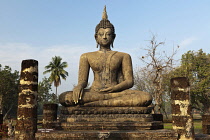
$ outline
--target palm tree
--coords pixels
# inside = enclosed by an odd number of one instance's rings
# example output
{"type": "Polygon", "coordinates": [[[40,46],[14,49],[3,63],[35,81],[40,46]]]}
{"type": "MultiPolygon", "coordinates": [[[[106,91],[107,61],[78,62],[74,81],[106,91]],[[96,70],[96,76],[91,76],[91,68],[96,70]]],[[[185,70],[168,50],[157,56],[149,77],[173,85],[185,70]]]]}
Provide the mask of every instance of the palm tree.
{"type": "Polygon", "coordinates": [[[68,72],[63,69],[69,66],[68,65],[67,62],[61,62],[62,60],[63,59],[59,56],[54,56],[56,57],[52,57],[52,61],[46,66],[45,65],[45,70],[47,70],[43,72],[43,74],[50,73],[50,77],[49,77],[51,85],[53,82],[54,84],[54,85],[56,88],[56,98],[57,96],[57,88],[61,83],[61,78],[65,80],[66,80],[67,75],[68,77],[68,72]]]}

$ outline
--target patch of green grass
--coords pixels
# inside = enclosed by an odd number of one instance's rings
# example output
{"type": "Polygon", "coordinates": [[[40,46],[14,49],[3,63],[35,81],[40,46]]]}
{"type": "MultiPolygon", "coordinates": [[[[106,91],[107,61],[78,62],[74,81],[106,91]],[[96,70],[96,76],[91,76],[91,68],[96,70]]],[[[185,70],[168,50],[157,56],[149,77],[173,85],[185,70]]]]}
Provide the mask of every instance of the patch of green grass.
{"type": "Polygon", "coordinates": [[[200,120],[194,120],[194,129],[195,133],[202,133],[202,121],[200,120]]]}
{"type": "Polygon", "coordinates": [[[164,129],[172,129],[172,123],[164,123],[164,129]]]}
{"type": "Polygon", "coordinates": [[[37,125],[37,129],[41,129],[42,127],[42,125],[37,125]]]}
{"type": "MultiPolygon", "coordinates": [[[[202,121],[200,120],[194,120],[194,129],[195,133],[202,133],[202,121]]],[[[174,129],[172,127],[172,123],[164,123],[164,129],[174,129]]]]}

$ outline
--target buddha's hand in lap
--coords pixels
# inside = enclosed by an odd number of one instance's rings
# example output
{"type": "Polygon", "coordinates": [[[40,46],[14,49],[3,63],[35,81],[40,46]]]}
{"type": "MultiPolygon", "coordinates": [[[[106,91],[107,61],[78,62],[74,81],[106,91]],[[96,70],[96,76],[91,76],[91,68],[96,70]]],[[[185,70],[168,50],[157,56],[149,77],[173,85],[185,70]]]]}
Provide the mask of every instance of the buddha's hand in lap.
{"type": "Polygon", "coordinates": [[[83,92],[84,88],[82,86],[78,85],[73,89],[73,101],[76,105],[80,99],[81,101],[81,99],[83,92]]]}
{"type": "Polygon", "coordinates": [[[109,88],[101,89],[100,92],[114,92],[115,90],[115,88],[113,87],[107,87],[109,88]]]}

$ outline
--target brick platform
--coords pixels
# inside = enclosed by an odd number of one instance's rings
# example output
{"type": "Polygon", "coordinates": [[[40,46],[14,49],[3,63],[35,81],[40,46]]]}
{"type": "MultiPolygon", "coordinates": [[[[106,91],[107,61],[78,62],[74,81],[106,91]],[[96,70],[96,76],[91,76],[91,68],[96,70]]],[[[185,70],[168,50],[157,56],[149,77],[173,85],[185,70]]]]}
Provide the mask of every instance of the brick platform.
{"type": "Polygon", "coordinates": [[[132,131],[60,131],[42,132],[37,132],[36,135],[36,140],[97,140],[101,139],[114,140],[177,140],[178,135],[172,130],[168,130],[162,129],[160,130],[152,130],[132,131]]]}
{"type": "Polygon", "coordinates": [[[139,130],[148,130],[163,129],[163,125],[162,121],[158,116],[154,116],[154,114],[149,114],[153,108],[149,107],[109,107],[111,108],[105,107],[66,107],[61,109],[61,113],[59,122],[56,128],[58,130],[66,130],[70,131],[79,130],[85,131],[86,130],[118,130],[128,130],[132,131],[139,130]]]}
{"type": "Polygon", "coordinates": [[[100,139],[115,140],[133,140],[137,139],[148,140],[177,140],[178,134],[172,130],[163,130],[162,114],[150,114],[152,107],[109,107],[111,108],[105,107],[67,107],[61,109],[61,113],[60,118],[58,122],[53,129],[45,131],[38,131],[36,134],[36,139],[39,140],[96,140],[100,139]]]}
{"type": "Polygon", "coordinates": [[[204,134],[196,134],[195,136],[195,140],[210,140],[210,135],[204,134]]]}

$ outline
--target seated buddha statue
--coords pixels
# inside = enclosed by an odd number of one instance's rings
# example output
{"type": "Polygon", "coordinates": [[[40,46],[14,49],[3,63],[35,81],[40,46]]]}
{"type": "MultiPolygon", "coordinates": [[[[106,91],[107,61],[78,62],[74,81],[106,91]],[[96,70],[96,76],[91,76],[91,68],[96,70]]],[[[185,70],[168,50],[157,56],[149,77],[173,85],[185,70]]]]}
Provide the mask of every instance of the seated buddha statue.
{"type": "Polygon", "coordinates": [[[103,12],[102,19],[95,29],[95,39],[97,43],[97,49],[99,45],[99,50],[94,52],[90,52],[82,54],[80,58],[79,68],[78,85],[74,87],[73,91],[69,91],[62,93],[59,97],[59,102],[65,107],[78,105],[94,107],[145,107],[150,105],[152,101],[152,98],[150,94],[145,92],[130,89],[134,86],[134,81],[132,65],[132,61],[130,55],[126,53],[111,50],[111,47],[113,47],[113,43],[116,36],[114,26],[109,22],[105,7],[103,12]],[[88,83],[88,80],[90,68],[92,69],[94,76],[94,80],[90,88],[91,89],[85,89],[88,83]]]}

